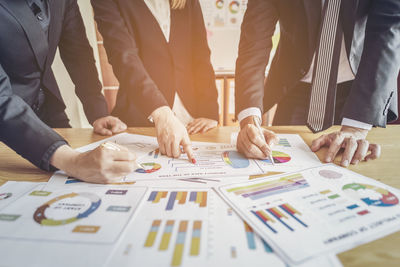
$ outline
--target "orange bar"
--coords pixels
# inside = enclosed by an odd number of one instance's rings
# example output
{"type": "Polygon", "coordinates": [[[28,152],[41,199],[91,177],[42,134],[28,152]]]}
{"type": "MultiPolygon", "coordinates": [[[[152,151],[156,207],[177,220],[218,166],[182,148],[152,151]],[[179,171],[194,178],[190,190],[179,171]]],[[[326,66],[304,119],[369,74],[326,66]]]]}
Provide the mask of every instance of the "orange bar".
{"type": "Polygon", "coordinates": [[[202,200],[200,204],[200,207],[206,207],[207,205],[207,192],[202,192],[203,195],[202,200]]]}
{"type": "Polygon", "coordinates": [[[182,193],[178,203],[180,204],[184,204],[186,203],[187,193],[188,192],[180,192],[178,193],[182,193]]]}

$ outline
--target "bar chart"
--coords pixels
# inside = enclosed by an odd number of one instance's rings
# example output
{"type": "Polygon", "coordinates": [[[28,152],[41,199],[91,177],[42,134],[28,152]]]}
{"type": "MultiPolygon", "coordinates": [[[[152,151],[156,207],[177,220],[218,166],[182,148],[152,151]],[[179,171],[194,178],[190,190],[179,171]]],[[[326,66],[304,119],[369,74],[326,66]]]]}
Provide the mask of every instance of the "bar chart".
{"type": "Polygon", "coordinates": [[[172,211],[174,208],[176,203],[179,205],[184,205],[188,203],[193,203],[197,205],[201,208],[207,207],[207,201],[208,191],[169,191],[171,192],[165,191],[152,191],[149,196],[147,201],[153,204],[160,204],[163,199],[167,200],[166,202],[165,211],[172,211]]]}

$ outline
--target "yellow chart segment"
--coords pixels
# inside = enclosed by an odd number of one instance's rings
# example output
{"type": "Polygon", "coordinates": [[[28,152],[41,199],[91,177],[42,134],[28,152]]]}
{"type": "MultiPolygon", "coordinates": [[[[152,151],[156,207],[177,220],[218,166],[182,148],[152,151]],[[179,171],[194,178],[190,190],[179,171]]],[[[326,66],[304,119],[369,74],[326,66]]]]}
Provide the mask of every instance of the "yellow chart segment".
{"type": "Polygon", "coordinates": [[[152,224],[151,228],[148,234],[147,238],[145,242],[144,247],[152,247],[155,241],[158,231],[159,228],[161,223],[161,220],[154,220],[152,224]]]}

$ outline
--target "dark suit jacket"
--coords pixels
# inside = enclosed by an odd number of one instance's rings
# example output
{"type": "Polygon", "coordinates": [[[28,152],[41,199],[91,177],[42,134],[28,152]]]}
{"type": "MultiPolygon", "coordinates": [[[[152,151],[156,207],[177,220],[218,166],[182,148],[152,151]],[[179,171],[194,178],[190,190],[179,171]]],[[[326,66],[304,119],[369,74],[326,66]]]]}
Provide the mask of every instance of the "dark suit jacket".
{"type": "MultiPolygon", "coordinates": [[[[310,67],[318,38],[321,13],[321,0],[250,0],[243,24],[236,68],[236,108],[237,112],[249,107],[258,107],[266,110],[286,96],[305,75],[310,67]],[[264,83],[265,70],[272,44],[271,38],[274,32],[275,26],[278,21],[280,26],[280,42],[265,84],[264,83]]],[[[388,121],[394,120],[398,116],[396,80],[400,64],[400,0],[344,0],[341,7],[341,17],[344,33],[346,48],[351,67],[356,76],[342,114],[345,117],[374,125],[384,127],[388,121]]]]}
{"type": "Polygon", "coordinates": [[[148,125],[147,117],[158,107],[168,105],[172,107],[176,90],[190,114],[195,117],[205,117],[218,120],[217,92],[215,82],[215,76],[210,61],[210,51],[208,47],[205,28],[201,10],[198,0],[188,0],[185,8],[181,10],[171,10],[171,25],[170,40],[168,44],[157,22],[143,0],[92,0],[96,19],[100,31],[104,38],[104,43],[109,60],[120,83],[116,106],[113,112],[130,126],[148,125]]]}
{"type": "Polygon", "coordinates": [[[59,48],[61,57],[76,87],[76,93],[83,103],[85,112],[90,122],[107,115],[107,109],[94,63],[93,52],[87,40],[83,23],[76,0],[49,0],[51,19],[48,39],[25,0],[0,0],[0,64],[0,140],[39,167],[49,170],[48,161],[55,149],[55,144],[60,144],[63,139],[47,126],[57,125],[57,120],[66,120],[67,118],[64,112],[65,106],[51,68],[57,48],[59,48]],[[31,108],[35,101],[40,88],[45,91],[46,99],[43,106],[46,117],[47,127],[36,115],[31,108]]]}

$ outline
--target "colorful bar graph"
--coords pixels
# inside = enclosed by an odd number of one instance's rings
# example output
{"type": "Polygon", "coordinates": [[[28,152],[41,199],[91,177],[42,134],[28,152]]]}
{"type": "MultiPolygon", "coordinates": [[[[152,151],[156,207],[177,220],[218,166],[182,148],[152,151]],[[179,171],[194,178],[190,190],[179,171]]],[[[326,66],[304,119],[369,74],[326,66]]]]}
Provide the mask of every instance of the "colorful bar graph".
{"type": "Polygon", "coordinates": [[[294,215],[301,215],[300,211],[299,213],[294,207],[293,208],[290,204],[286,203],[279,206],[282,210],[283,210],[289,215],[302,225],[305,227],[307,227],[309,226],[302,221],[296,216],[294,215]]]}
{"type": "Polygon", "coordinates": [[[245,222],[244,223],[244,224],[246,235],[248,247],[250,250],[254,250],[256,249],[255,238],[254,232],[252,228],[245,222]]]}
{"type": "Polygon", "coordinates": [[[267,197],[274,195],[292,191],[304,188],[309,186],[308,182],[305,179],[301,174],[294,174],[289,176],[280,178],[279,180],[265,182],[253,184],[247,186],[232,188],[227,191],[235,193],[234,194],[242,196],[244,198],[249,198],[255,200],[267,197]]]}
{"type": "Polygon", "coordinates": [[[200,245],[201,233],[202,221],[194,221],[193,225],[192,238],[191,242],[190,255],[193,256],[198,256],[200,253],[200,245]]]}
{"type": "Polygon", "coordinates": [[[156,149],[154,152],[154,158],[157,159],[159,155],[159,149],[156,149]]]}
{"type": "Polygon", "coordinates": [[[182,262],[184,246],[186,235],[188,223],[188,221],[181,221],[179,225],[178,233],[177,235],[176,242],[173,254],[172,263],[171,261],[171,266],[180,266],[182,262]]]}
{"type": "Polygon", "coordinates": [[[270,222],[274,223],[275,221],[263,211],[261,210],[259,211],[251,211],[260,221],[264,223],[264,225],[268,227],[273,233],[277,233],[277,232],[274,228],[270,226],[268,222],[270,222]]]}
{"type": "Polygon", "coordinates": [[[280,138],[279,142],[278,144],[285,147],[291,147],[290,143],[289,142],[286,138],[280,138]]]}
{"type": "Polygon", "coordinates": [[[199,204],[200,207],[206,207],[207,205],[207,192],[191,192],[190,195],[189,201],[192,202],[196,202],[194,203],[199,204]]]}
{"type": "Polygon", "coordinates": [[[160,243],[159,250],[167,250],[169,246],[170,239],[172,234],[174,223],[176,221],[172,220],[168,220],[166,223],[161,241],[160,243]]]}
{"type": "Polygon", "coordinates": [[[287,218],[285,219],[289,218],[282,213],[275,207],[267,209],[268,212],[283,225],[291,231],[293,231],[295,230],[286,223],[281,219],[283,218],[287,218]]]}
{"type": "Polygon", "coordinates": [[[145,242],[144,247],[152,247],[156,238],[161,222],[161,220],[154,220],[151,227],[145,242]]]}

